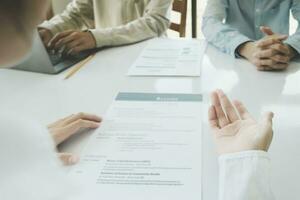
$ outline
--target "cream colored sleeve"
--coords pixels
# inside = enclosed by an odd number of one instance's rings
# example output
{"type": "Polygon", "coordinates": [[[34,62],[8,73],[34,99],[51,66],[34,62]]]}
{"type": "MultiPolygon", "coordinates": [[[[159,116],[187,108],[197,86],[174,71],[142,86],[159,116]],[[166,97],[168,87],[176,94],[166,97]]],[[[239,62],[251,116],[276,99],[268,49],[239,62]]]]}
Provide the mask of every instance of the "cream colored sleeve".
{"type": "Polygon", "coordinates": [[[140,18],[121,26],[103,29],[93,29],[89,30],[93,33],[97,43],[97,47],[110,46],[114,46],[128,44],[137,42],[145,40],[151,38],[160,36],[164,34],[170,25],[170,18],[169,14],[173,0],[152,0],[146,7],[145,11],[140,18]]]}
{"type": "Polygon", "coordinates": [[[53,34],[64,31],[69,30],[81,30],[85,28],[88,29],[94,28],[94,18],[93,1],[91,0],[73,0],[67,7],[65,11],[61,14],[56,16],[50,20],[43,23],[38,27],[43,28],[49,29],[53,34]]]}

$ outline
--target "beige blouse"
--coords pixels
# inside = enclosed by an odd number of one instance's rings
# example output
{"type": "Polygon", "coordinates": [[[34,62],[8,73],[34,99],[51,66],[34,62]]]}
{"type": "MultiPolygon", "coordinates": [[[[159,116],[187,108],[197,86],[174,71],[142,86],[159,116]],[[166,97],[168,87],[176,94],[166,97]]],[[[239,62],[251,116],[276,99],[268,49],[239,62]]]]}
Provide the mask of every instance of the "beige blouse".
{"type": "Polygon", "coordinates": [[[67,30],[73,29],[78,30],[89,29],[96,39],[97,47],[121,45],[138,42],[147,39],[163,35],[169,27],[170,23],[169,14],[173,0],[73,0],[62,14],[56,16],[49,21],[45,21],[40,27],[49,29],[54,34],[67,30]]]}

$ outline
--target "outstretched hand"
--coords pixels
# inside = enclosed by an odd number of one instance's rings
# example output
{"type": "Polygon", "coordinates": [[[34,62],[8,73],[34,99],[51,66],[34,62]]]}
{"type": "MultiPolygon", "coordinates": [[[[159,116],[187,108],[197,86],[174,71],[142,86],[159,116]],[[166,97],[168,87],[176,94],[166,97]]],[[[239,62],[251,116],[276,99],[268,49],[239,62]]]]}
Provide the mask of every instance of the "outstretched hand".
{"type": "Polygon", "coordinates": [[[256,121],[247,110],[243,104],[239,101],[235,101],[232,103],[224,93],[223,91],[217,90],[211,94],[212,105],[209,110],[209,121],[210,125],[215,141],[219,155],[238,152],[253,150],[257,150],[268,151],[270,145],[272,141],[273,135],[272,125],[273,113],[269,112],[265,113],[260,121],[256,121]]]}

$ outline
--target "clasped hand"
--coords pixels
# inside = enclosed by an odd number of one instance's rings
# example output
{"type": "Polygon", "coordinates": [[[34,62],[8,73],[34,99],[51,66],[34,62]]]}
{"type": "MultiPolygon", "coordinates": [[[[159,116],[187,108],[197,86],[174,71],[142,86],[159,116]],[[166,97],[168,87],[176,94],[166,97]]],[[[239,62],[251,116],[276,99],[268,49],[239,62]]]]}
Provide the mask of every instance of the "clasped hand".
{"type": "Polygon", "coordinates": [[[255,42],[248,42],[241,46],[239,53],[246,58],[252,63],[256,66],[257,70],[264,71],[282,70],[286,69],[289,65],[290,60],[295,57],[296,53],[294,49],[290,45],[283,43],[289,36],[276,34],[268,27],[261,27],[261,31],[266,35],[263,39],[255,42]]]}

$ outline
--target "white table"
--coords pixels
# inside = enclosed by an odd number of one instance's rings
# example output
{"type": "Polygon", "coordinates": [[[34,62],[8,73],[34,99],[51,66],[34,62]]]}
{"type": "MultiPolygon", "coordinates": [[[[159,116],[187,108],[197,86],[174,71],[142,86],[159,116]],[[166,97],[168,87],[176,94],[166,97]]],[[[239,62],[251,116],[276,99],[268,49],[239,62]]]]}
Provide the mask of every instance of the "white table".
{"type": "MultiPolygon", "coordinates": [[[[14,112],[20,115],[25,115],[37,120],[45,125],[69,114],[82,111],[103,115],[118,91],[135,92],[204,93],[203,126],[203,200],[210,200],[217,199],[218,177],[217,159],[210,134],[208,130],[206,113],[209,102],[209,93],[216,88],[221,88],[232,97],[242,100],[257,118],[263,110],[272,110],[277,114],[274,121],[275,135],[270,153],[272,158],[273,189],[278,199],[299,199],[300,171],[300,66],[294,63],[286,72],[257,72],[253,66],[242,60],[236,60],[229,56],[218,52],[213,47],[209,47],[203,60],[202,76],[198,78],[153,78],[129,77],[125,75],[129,67],[146,44],[144,42],[136,45],[107,49],[99,52],[93,60],[73,77],[68,80],[62,80],[67,72],[54,76],[8,70],[0,70],[0,112],[14,112]]],[[[89,134],[82,134],[75,137],[63,146],[63,150],[79,153],[89,138],[89,134]]]]}

